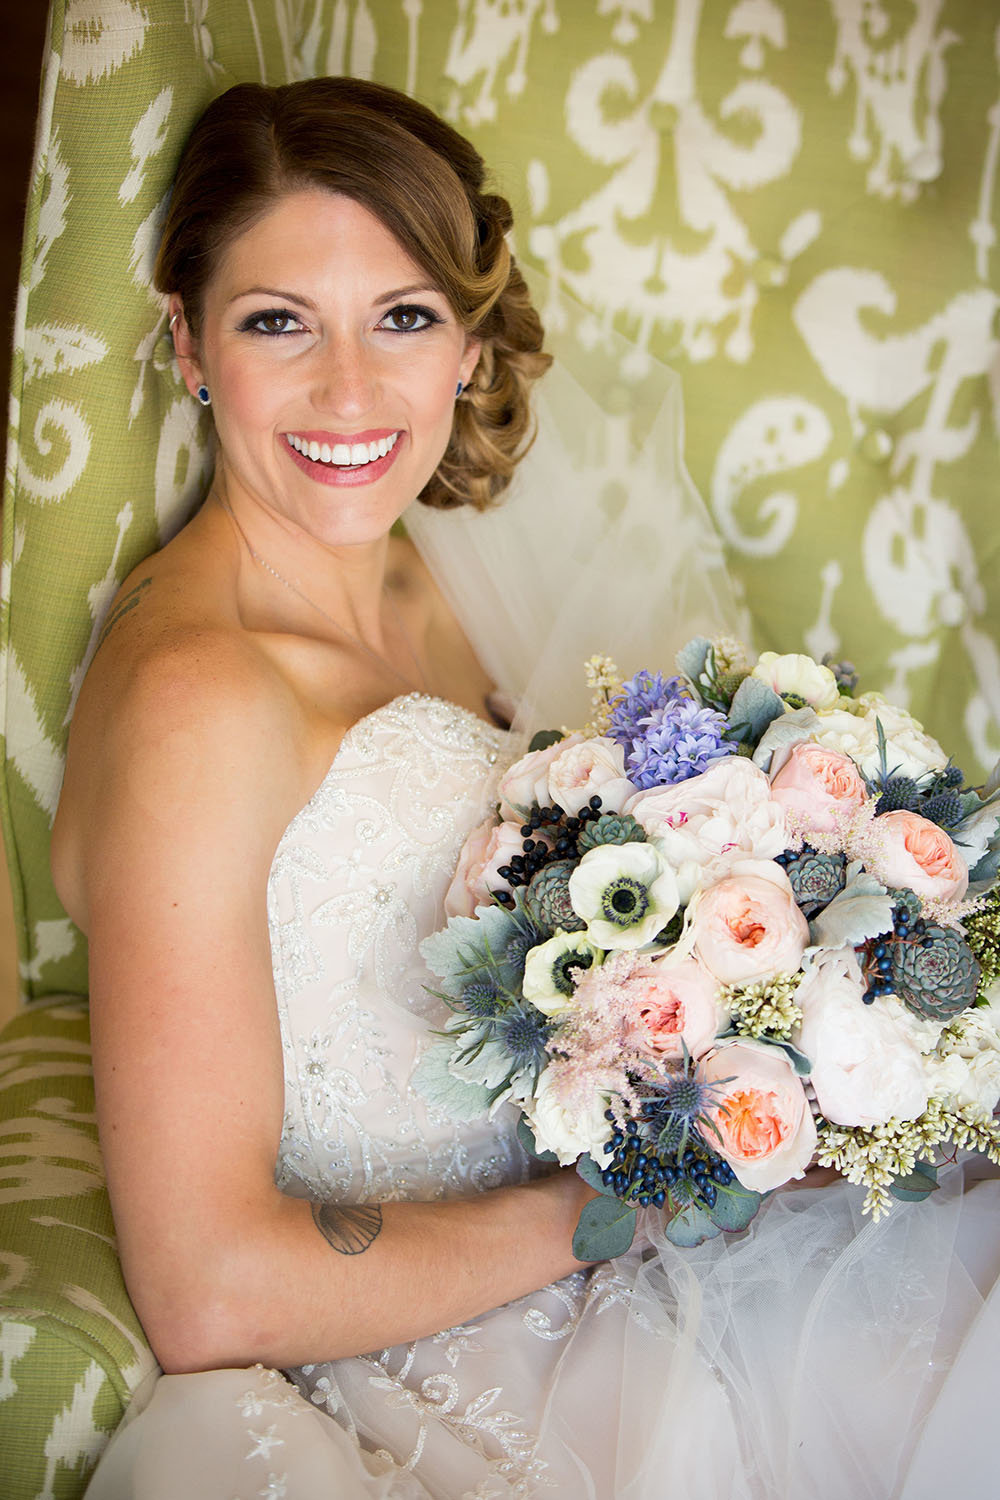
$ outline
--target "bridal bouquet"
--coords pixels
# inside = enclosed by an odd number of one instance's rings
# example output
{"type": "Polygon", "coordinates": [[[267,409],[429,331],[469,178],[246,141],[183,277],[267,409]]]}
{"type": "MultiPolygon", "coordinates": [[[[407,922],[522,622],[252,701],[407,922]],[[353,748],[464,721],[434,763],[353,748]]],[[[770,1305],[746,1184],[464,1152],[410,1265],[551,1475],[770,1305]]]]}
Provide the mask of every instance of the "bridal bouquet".
{"type": "Polygon", "coordinates": [[[573,1246],[582,1259],[604,1258],[628,1248],[639,1207],[664,1210],[667,1236],[682,1246],[749,1224],[765,1194],[819,1163],[868,1188],[864,1208],[878,1218],[898,1199],[922,1199],[935,1188],[935,1147],[973,1148],[1000,1160],[1000,1006],[989,1003],[990,985],[1000,974],[1000,789],[965,787],[962,773],[913,717],[875,693],[858,694],[852,667],[764,652],[752,667],[739,643],[696,639],[679,654],[675,676],[645,671],[622,683],[607,658],[588,663],[596,717],[585,733],[543,733],[502,778],[498,810],[466,843],[446,902],[449,924],[421,946],[452,1015],[421,1063],[418,1084],[432,1103],[466,1119],[509,1102],[521,1110],[519,1136],[532,1154],[576,1168],[601,1194],[584,1208],[573,1246]]]}

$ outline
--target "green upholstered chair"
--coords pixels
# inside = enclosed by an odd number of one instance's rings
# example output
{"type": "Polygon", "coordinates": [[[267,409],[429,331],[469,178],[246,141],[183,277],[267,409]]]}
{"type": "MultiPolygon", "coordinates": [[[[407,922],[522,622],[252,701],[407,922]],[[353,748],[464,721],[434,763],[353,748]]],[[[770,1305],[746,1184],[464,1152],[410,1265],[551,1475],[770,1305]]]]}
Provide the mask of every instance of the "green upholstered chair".
{"type": "Polygon", "coordinates": [[[586,308],[567,356],[583,365],[615,328],[633,341],[608,397],[626,408],[652,354],[680,371],[687,405],[688,465],[716,520],[754,622],[756,646],[854,658],[866,684],[909,704],[975,776],[1000,753],[1000,662],[995,641],[1000,604],[998,294],[1000,191],[1000,16],[978,0],[383,0],[54,0],[45,63],[12,368],[2,567],[3,818],[19,936],[23,1011],[0,1037],[0,1487],[5,1500],[75,1497],[129,1400],[157,1371],[122,1283],[98,1153],[88,1053],[86,948],[51,889],[47,854],[68,718],[118,579],[180,524],[202,493],[210,464],[209,427],[178,379],[149,272],[164,198],[185,132],[211,96],[234,82],[352,71],[413,91],[476,140],[516,209],[518,255],[551,278],[544,314],[558,328],[567,292],[586,308]]]}

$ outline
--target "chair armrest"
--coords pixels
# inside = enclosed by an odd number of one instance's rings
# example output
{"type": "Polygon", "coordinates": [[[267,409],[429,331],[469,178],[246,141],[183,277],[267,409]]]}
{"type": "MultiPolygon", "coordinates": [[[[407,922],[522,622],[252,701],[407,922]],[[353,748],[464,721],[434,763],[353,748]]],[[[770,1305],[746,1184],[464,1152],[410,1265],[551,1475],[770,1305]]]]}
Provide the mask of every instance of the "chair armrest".
{"type": "Polygon", "coordinates": [[[12,1020],[0,1035],[0,1491],[6,1500],[28,1500],[43,1494],[62,1499],[81,1495],[102,1449],[137,1389],[159,1371],[124,1286],[97,1138],[87,1002],[74,995],[31,1008],[12,1020]]]}

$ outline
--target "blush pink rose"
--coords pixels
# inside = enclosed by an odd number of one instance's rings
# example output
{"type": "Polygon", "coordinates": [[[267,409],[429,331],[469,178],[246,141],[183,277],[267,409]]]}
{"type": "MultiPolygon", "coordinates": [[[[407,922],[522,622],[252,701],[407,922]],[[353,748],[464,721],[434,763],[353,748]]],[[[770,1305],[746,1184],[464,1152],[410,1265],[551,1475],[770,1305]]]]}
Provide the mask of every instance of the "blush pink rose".
{"type": "Polygon", "coordinates": [[[497,823],[491,818],[474,830],[466,841],[444,901],[446,916],[473,916],[477,906],[491,905],[491,892],[510,890],[509,883],[497,873],[499,868],[507,865],[513,855],[523,854],[523,839],[519,824],[504,822],[497,823]]]}
{"type": "Polygon", "coordinates": [[[730,1165],[743,1187],[763,1193],[804,1174],[818,1144],[816,1130],[803,1085],[782,1049],[751,1041],[720,1045],[699,1064],[699,1075],[707,1082],[716,1082],[716,1102],[706,1110],[720,1136],[710,1135],[711,1145],[730,1165]]]}
{"type": "Polygon", "coordinates": [[[782,868],[769,861],[744,860],[732,865],[730,874],[696,896],[689,909],[690,935],[695,954],[722,985],[743,984],[797,970],[809,940],[808,924],[797,905],[792,888],[782,868]]]}
{"type": "Polygon", "coordinates": [[[771,797],[777,802],[808,820],[811,827],[821,831],[831,831],[836,825],[836,813],[852,812],[861,807],[868,795],[864,781],[854,763],[847,755],[810,741],[795,743],[781,761],[776,755],[770,774],[771,797]]]}
{"type": "Polygon", "coordinates": [[[651,960],[638,966],[623,985],[626,1017],[633,1046],[656,1059],[681,1059],[685,1047],[691,1056],[698,1058],[713,1044],[722,1018],[721,1008],[715,1003],[719,984],[695,959],[677,961],[651,960]]]}
{"type": "Polygon", "coordinates": [[[571,816],[575,816],[595,794],[601,796],[603,812],[620,812],[627,800],[634,795],[635,788],[625,775],[624,751],[616,742],[603,737],[596,737],[573,743],[562,741],[561,753],[552,761],[548,771],[548,786],[551,800],[571,816]]]}
{"type": "Polygon", "coordinates": [[[501,817],[512,820],[523,819],[532,805],[547,806],[551,801],[548,778],[549,769],[554,760],[569,747],[583,742],[583,734],[574,733],[541,750],[531,751],[514,762],[500,779],[498,787],[501,817]]]}
{"type": "Polygon", "coordinates": [[[911,811],[899,810],[880,815],[873,826],[882,836],[880,853],[870,864],[874,874],[890,887],[911,889],[919,896],[947,901],[960,900],[967,890],[969,875],[967,864],[947,833],[935,824],[911,811]]]}

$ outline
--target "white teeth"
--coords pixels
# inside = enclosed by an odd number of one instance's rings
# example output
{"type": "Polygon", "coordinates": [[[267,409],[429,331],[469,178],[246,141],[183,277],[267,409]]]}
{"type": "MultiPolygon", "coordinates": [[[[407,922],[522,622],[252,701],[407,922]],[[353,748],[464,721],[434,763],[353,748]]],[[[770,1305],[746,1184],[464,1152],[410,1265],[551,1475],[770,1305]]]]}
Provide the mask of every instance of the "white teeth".
{"type": "Polygon", "coordinates": [[[343,467],[357,467],[373,462],[393,449],[398,438],[398,433],[393,433],[387,437],[368,443],[337,443],[333,445],[305,440],[289,432],[286,436],[289,446],[312,461],[343,467]]]}

